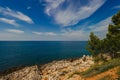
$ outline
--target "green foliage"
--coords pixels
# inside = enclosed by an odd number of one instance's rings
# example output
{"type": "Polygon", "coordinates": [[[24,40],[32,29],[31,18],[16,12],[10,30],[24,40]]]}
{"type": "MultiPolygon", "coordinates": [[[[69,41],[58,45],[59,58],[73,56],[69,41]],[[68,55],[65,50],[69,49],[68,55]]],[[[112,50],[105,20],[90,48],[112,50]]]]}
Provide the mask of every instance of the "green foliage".
{"type": "Polygon", "coordinates": [[[89,53],[91,53],[93,57],[97,57],[99,55],[97,54],[104,53],[109,53],[113,59],[114,58],[116,57],[118,52],[120,52],[120,10],[117,14],[112,17],[112,20],[113,24],[110,24],[108,27],[108,33],[106,34],[106,38],[105,38],[101,40],[95,35],[94,35],[93,31],[90,35],[90,40],[88,42],[87,50],[91,52],[89,53]]]}
{"type": "Polygon", "coordinates": [[[119,25],[120,23],[120,10],[117,14],[112,17],[112,20],[115,25],[119,25]]]}
{"type": "Polygon", "coordinates": [[[80,75],[80,72],[75,71],[75,72],[71,74],[68,78],[69,79],[75,75],[76,73],[76,75],[80,75]]]}
{"type": "Polygon", "coordinates": [[[119,76],[120,78],[120,68],[119,66],[117,73],[119,76]]]}
{"type": "Polygon", "coordinates": [[[108,28],[108,32],[106,36],[106,38],[109,44],[108,47],[109,53],[112,55],[113,59],[116,55],[116,53],[120,51],[120,12],[117,13],[117,14],[112,17],[113,24],[110,24],[108,28]]]}
{"type": "Polygon", "coordinates": [[[101,46],[100,43],[100,39],[95,35],[93,34],[95,33],[91,33],[90,36],[90,41],[89,39],[88,44],[87,48],[89,52],[90,50],[90,53],[94,56],[98,55],[100,46],[101,46]]]}
{"type": "Polygon", "coordinates": [[[84,77],[88,77],[93,76],[97,74],[101,73],[108,70],[117,66],[120,66],[120,58],[116,58],[118,59],[113,59],[100,65],[98,64],[96,64],[86,71],[81,73],[84,77]]]}

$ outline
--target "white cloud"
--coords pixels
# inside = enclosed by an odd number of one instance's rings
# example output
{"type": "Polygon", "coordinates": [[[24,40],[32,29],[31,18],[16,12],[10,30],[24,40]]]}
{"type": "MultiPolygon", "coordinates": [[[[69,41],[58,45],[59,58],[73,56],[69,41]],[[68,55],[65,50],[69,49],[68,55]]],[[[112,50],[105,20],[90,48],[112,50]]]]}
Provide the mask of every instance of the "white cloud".
{"type": "Polygon", "coordinates": [[[11,40],[15,39],[15,35],[13,34],[8,33],[4,32],[0,32],[0,40],[5,41],[3,40],[8,40],[6,41],[11,40]]]}
{"type": "Polygon", "coordinates": [[[90,29],[90,32],[94,32],[95,34],[101,38],[104,38],[105,37],[108,30],[108,28],[109,24],[113,23],[111,21],[112,16],[111,16],[107,18],[92,26],[87,27],[90,29]]]}
{"type": "Polygon", "coordinates": [[[38,35],[42,35],[44,33],[33,31],[32,32],[32,33],[38,35]]]}
{"type": "Polygon", "coordinates": [[[22,34],[24,33],[24,31],[16,29],[6,29],[4,30],[11,33],[22,34]]]}
{"type": "Polygon", "coordinates": [[[56,36],[57,34],[53,32],[48,32],[46,33],[45,34],[45,35],[50,36],[56,36]]]}
{"type": "Polygon", "coordinates": [[[87,3],[87,5],[82,5],[78,4],[80,5],[74,4],[73,6],[73,2],[69,0],[66,0],[67,4],[67,7],[65,9],[61,8],[62,6],[63,3],[64,5],[65,0],[46,0],[47,6],[46,4],[46,8],[45,10],[47,15],[52,16],[57,23],[58,24],[62,25],[63,26],[69,26],[77,24],[80,20],[88,18],[90,16],[104,4],[106,0],[92,0],[87,3]]]}
{"type": "Polygon", "coordinates": [[[62,28],[61,33],[49,32],[42,32],[32,31],[33,34],[36,34],[31,36],[30,34],[20,35],[19,36],[15,33],[21,34],[25,32],[24,31],[13,29],[6,29],[7,32],[3,33],[0,32],[0,40],[40,40],[44,41],[45,40],[50,41],[48,40],[52,41],[56,41],[54,40],[59,41],[87,41],[89,38],[90,32],[94,32],[95,34],[101,38],[104,38],[105,37],[107,32],[108,26],[111,22],[111,17],[109,17],[103,20],[98,23],[91,26],[85,26],[85,29],[83,26],[83,28],[78,30],[74,30],[70,28],[62,28]],[[16,34],[11,34],[14,33],[16,34]]]}
{"type": "Polygon", "coordinates": [[[26,22],[32,24],[34,23],[31,18],[24,14],[18,11],[15,11],[7,7],[7,8],[0,7],[0,13],[6,16],[6,15],[9,16],[13,17],[26,22]]]}
{"type": "Polygon", "coordinates": [[[112,24],[111,20],[111,16],[107,18],[92,26],[87,27],[92,31],[95,32],[100,32],[107,31],[108,30],[108,26],[111,22],[112,24]]]}
{"type": "Polygon", "coordinates": [[[50,16],[53,10],[60,6],[60,4],[61,4],[66,0],[45,0],[47,3],[46,10],[45,10],[48,15],[50,16]]]}
{"type": "Polygon", "coordinates": [[[101,38],[104,38],[105,37],[107,32],[108,26],[111,22],[111,17],[109,17],[105,19],[96,24],[95,24],[92,26],[87,26],[89,27],[85,26],[87,28],[85,28],[78,30],[73,30],[69,28],[65,30],[64,28],[61,32],[63,33],[61,35],[63,39],[68,40],[84,40],[82,41],[90,39],[89,38],[90,32],[94,32],[95,34],[101,38]]]}
{"type": "Polygon", "coordinates": [[[120,9],[120,5],[116,5],[118,6],[115,6],[111,9],[120,9]]]}
{"type": "Polygon", "coordinates": [[[0,22],[2,22],[15,26],[19,26],[19,24],[17,24],[15,20],[13,20],[5,18],[0,18],[0,22]]]}
{"type": "Polygon", "coordinates": [[[62,38],[62,39],[67,40],[71,40],[69,41],[76,40],[82,40],[80,41],[88,40],[89,34],[90,33],[86,31],[81,29],[82,30],[74,30],[68,29],[70,30],[63,30],[65,31],[61,34],[62,38]]]}
{"type": "Polygon", "coordinates": [[[70,28],[62,28],[61,33],[49,32],[42,32],[32,31],[33,34],[36,34],[31,36],[30,34],[20,35],[19,37],[16,33],[20,34],[24,33],[24,31],[13,29],[6,29],[7,32],[5,33],[0,33],[0,40],[43,40],[41,41],[45,40],[49,41],[49,40],[53,41],[57,40],[55,41],[85,41],[86,39],[86,42],[89,38],[90,32],[94,32],[95,34],[101,38],[104,38],[105,37],[107,32],[108,26],[111,22],[111,17],[109,17],[103,20],[98,23],[95,24],[91,26],[86,26],[81,29],[74,30],[70,28]],[[12,34],[13,33],[15,34],[12,34]]]}
{"type": "Polygon", "coordinates": [[[32,31],[33,34],[45,36],[56,36],[57,34],[53,32],[40,32],[32,31]]]}

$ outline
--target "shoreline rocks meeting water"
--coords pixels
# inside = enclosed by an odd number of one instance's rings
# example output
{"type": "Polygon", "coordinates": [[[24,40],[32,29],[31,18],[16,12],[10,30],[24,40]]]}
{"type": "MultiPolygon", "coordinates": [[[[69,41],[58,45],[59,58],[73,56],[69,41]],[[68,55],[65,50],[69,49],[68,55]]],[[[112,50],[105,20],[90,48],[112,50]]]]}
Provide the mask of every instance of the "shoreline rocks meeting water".
{"type": "Polygon", "coordinates": [[[25,67],[21,69],[14,71],[8,74],[2,75],[0,75],[0,80],[79,80],[77,79],[82,80],[80,76],[79,75],[75,75],[73,76],[71,75],[77,72],[79,72],[79,73],[86,70],[92,65],[94,64],[94,62],[91,56],[86,56],[84,54],[82,58],[72,59],[67,60],[66,58],[66,60],[54,61],[50,63],[42,65],[43,66],[37,65],[25,67]]]}

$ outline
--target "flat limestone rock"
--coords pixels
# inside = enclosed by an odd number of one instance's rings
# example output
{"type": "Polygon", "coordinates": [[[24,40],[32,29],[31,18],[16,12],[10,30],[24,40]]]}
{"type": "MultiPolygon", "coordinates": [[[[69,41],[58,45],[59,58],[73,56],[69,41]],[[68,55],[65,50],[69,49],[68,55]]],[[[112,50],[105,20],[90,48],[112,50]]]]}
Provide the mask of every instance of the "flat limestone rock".
{"type": "Polygon", "coordinates": [[[43,65],[40,66],[36,65],[34,66],[24,67],[21,69],[19,69],[10,73],[1,76],[0,74],[0,80],[82,80],[79,74],[78,76],[76,73],[79,73],[86,70],[87,69],[92,65],[94,64],[94,62],[91,56],[84,56],[81,58],[75,59],[71,61],[72,60],[66,60],[54,61],[50,63],[43,65]]]}
{"type": "Polygon", "coordinates": [[[5,76],[2,76],[0,80],[41,80],[41,76],[37,66],[29,66],[31,67],[26,67],[22,69],[9,74],[5,76]]]}

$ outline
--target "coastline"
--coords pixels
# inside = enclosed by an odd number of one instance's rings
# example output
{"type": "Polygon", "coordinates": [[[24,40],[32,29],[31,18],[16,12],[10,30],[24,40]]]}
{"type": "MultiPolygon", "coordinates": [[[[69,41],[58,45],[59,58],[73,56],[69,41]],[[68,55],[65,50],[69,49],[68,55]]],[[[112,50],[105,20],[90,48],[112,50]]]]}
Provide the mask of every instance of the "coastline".
{"type": "MultiPolygon", "coordinates": [[[[80,72],[87,70],[90,66],[94,64],[94,62],[91,56],[85,56],[84,54],[82,58],[72,59],[67,59],[56,61],[55,61],[42,65],[26,66],[27,67],[18,68],[18,70],[14,70],[13,72],[7,74],[7,70],[5,74],[3,72],[3,75],[0,74],[0,80],[9,80],[7,79],[12,80],[35,80],[33,79],[38,80],[75,80],[71,78],[74,78],[72,77],[71,77],[73,73],[80,72]]],[[[75,78],[79,78],[78,77],[80,78],[80,76],[76,76],[75,78]]],[[[8,71],[9,73],[9,70],[8,71]]]]}

